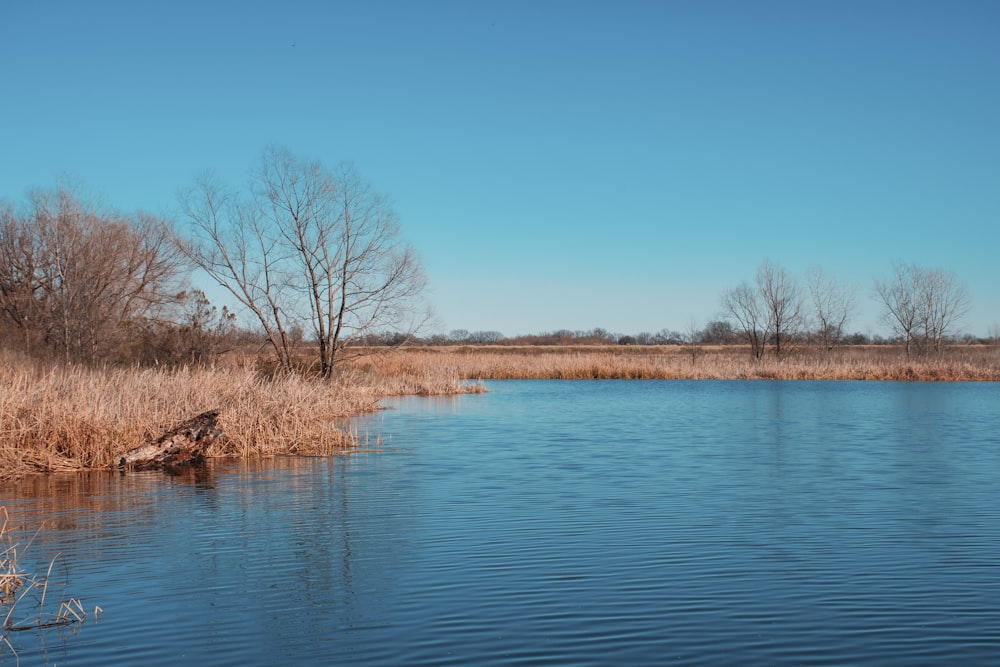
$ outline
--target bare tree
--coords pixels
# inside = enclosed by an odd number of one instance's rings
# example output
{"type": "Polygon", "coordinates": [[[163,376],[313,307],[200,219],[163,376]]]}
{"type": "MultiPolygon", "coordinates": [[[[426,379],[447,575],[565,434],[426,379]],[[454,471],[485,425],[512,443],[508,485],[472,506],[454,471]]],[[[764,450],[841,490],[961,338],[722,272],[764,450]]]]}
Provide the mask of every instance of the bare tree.
{"type": "Polygon", "coordinates": [[[696,319],[691,318],[688,322],[683,339],[685,344],[685,348],[690,358],[691,364],[695,364],[702,351],[700,344],[702,342],[703,332],[699,326],[696,319]]]}
{"type": "Polygon", "coordinates": [[[775,355],[780,357],[783,344],[787,345],[801,329],[802,319],[802,301],[797,283],[783,268],[769,261],[765,260],[758,269],[756,280],[764,308],[767,310],[767,319],[770,324],[770,337],[775,355]]]}
{"type": "Polygon", "coordinates": [[[770,309],[766,307],[758,291],[745,282],[739,286],[724,293],[722,299],[723,308],[733,317],[738,328],[744,333],[751,347],[751,353],[754,359],[759,359],[763,356],[768,334],[772,325],[770,318],[770,309]]]}
{"type": "Polygon", "coordinates": [[[42,334],[41,327],[43,308],[39,298],[38,269],[35,263],[42,254],[37,245],[38,240],[33,228],[24,218],[17,215],[9,204],[0,214],[0,313],[3,319],[18,332],[18,339],[23,344],[25,352],[31,353],[34,344],[38,343],[42,334]]]}
{"type": "Polygon", "coordinates": [[[959,283],[952,272],[935,269],[922,269],[918,292],[919,314],[919,325],[925,349],[939,353],[958,322],[968,312],[969,298],[966,287],[959,283]]]}
{"type": "Polygon", "coordinates": [[[127,339],[121,346],[122,358],[130,363],[157,366],[172,366],[207,365],[235,347],[240,341],[240,331],[236,325],[234,314],[225,306],[220,309],[211,303],[204,293],[197,289],[178,293],[175,297],[175,303],[159,318],[134,321],[127,329],[127,339]]]}
{"type": "Polygon", "coordinates": [[[987,332],[986,336],[988,342],[995,346],[1000,345],[1000,324],[994,323],[989,326],[987,332]]]}
{"type": "Polygon", "coordinates": [[[228,290],[261,327],[281,369],[288,372],[292,367],[292,338],[288,321],[293,318],[283,304],[295,300],[288,287],[290,280],[288,250],[280,246],[280,235],[264,223],[254,202],[244,199],[205,175],[193,188],[182,195],[182,210],[192,226],[194,241],[183,246],[189,257],[218,284],[228,290]]]}
{"type": "Polygon", "coordinates": [[[735,337],[732,325],[728,320],[712,320],[699,332],[698,337],[699,342],[706,343],[731,343],[735,337]]]}
{"type": "Polygon", "coordinates": [[[753,357],[758,359],[763,356],[767,342],[772,342],[775,356],[780,356],[783,350],[800,330],[802,325],[802,301],[797,284],[782,267],[765,260],[758,269],[754,286],[743,283],[738,287],[723,293],[722,304],[726,312],[731,316],[750,344],[753,357]]]}
{"type": "Polygon", "coordinates": [[[39,342],[61,353],[67,361],[91,361],[111,355],[132,321],[152,316],[175,297],[181,260],[171,227],[167,222],[145,214],[125,216],[86,204],[72,191],[61,187],[53,191],[34,192],[28,211],[19,215],[7,210],[3,215],[0,237],[0,307],[6,318],[22,331],[26,347],[39,342]]]}
{"type": "Polygon", "coordinates": [[[822,347],[829,351],[843,339],[845,325],[855,309],[855,294],[852,288],[839,284],[833,277],[826,275],[820,267],[811,267],[807,273],[807,283],[815,314],[817,333],[822,347]]]}
{"type": "Polygon", "coordinates": [[[888,280],[875,280],[875,292],[885,308],[882,319],[893,331],[903,339],[906,357],[909,359],[918,318],[917,286],[919,282],[917,275],[918,270],[915,266],[898,263],[893,266],[893,276],[888,280]]]}
{"type": "Polygon", "coordinates": [[[475,344],[496,344],[503,340],[504,336],[501,332],[489,330],[490,331],[475,331],[470,333],[467,338],[468,342],[475,344]]]}
{"type": "Polygon", "coordinates": [[[306,161],[283,149],[266,149],[246,195],[241,196],[204,181],[182,199],[196,239],[189,249],[191,258],[252,313],[264,331],[282,367],[291,368],[289,332],[299,325],[311,330],[321,375],[328,378],[341,351],[359,337],[382,328],[415,330],[420,317],[414,307],[425,283],[419,261],[412,249],[400,239],[398,221],[389,204],[349,165],[341,165],[332,173],[317,162],[306,161]]]}
{"type": "Polygon", "coordinates": [[[875,293],[885,308],[883,319],[904,341],[905,356],[910,359],[911,351],[921,356],[931,350],[940,352],[944,341],[967,311],[969,300],[967,289],[956,281],[953,273],[935,269],[927,269],[916,265],[898,262],[893,265],[893,273],[889,280],[875,280],[875,293]]]}

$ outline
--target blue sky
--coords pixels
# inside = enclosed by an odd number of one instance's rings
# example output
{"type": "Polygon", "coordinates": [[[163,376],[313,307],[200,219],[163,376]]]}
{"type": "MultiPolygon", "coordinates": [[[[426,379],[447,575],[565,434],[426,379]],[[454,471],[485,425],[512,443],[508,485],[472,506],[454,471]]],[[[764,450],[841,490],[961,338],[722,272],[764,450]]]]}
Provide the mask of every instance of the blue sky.
{"type": "Polygon", "coordinates": [[[973,306],[963,328],[982,335],[1000,319],[1000,2],[759,1],[473,2],[69,2],[0,0],[0,196],[22,202],[27,192],[69,176],[116,208],[174,215],[177,191],[207,169],[236,184],[243,181],[264,147],[273,143],[332,165],[347,159],[395,204],[405,235],[423,257],[440,329],[496,330],[508,334],[602,327],[620,334],[685,328],[718,317],[721,292],[751,278],[765,258],[800,276],[813,264],[858,288],[860,308],[849,329],[882,333],[870,286],[898,260],[951,270],[969,287],[973,306]]]}

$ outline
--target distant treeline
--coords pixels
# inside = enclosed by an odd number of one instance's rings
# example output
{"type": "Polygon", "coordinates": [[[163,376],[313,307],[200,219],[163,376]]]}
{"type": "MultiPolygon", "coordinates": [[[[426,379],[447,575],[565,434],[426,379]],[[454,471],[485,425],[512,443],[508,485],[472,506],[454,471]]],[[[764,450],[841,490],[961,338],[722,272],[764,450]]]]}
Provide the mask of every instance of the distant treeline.
{"type": "Polygon", "coordinates": [[[897,263],[889,277],[872,286],[890,337],[847,332],[859,291],[812,268],[801,282],[772,261],[762,262],[754,279],[720,294],[720,316],[701,327],[622,334],[599,328],[583,331],[562,330],[509,337],[499,332],[455,330],[447,334],[426,334],[430,317],[422,302],[423,274],[417,254],[398,237],[398,222],[385,201],[347,165],[332,172],[277,148],[265,151],[257,180],[241,192],[204,179],[182,197],[186,234],[174,221],[140,212],[127,214],[90,203],[68,187],[36,191],[23,206],[0,205],[0,347],[35,358],[93,365],[173,366],[210,364],[229,351],[269,356],[281,372],[306,367],[328,378],[336,362],[362,347],[407,345],[747,345],[755,360],[767,353],[775,358],[800,345],[828,351],[840,346],[899,344],[907,357],[939,354],[946,345],[998,343],[1000,328],[994,326],[988,338],[976,338],[959,330],[970,300],[967,291],[951,272],[897,263]],[[189,278],[203,275],[228,292],[239,313],[215,306],[189,278]]]}
{"type": "MultiPolygon", "coordinates": [[[[634,334],[613,333],[602,328],[575,331],[567,330],[507,336],[497,331],[470,331],[461,329],[427,336],[416,336],[397,333],[371,334],[360,340],[359,344],[373,346],[421,345],[428,346],[471,345],[520,346],[564,346],[635,345],[640,346],[741,345],[746,343],[745,335],[725,320],[714,320],[692,332],[664,329],[655,333],[641,332],[634,334]]],[[[885,345],[900,345],[905,341],[899,336],[888,337],[855,332],[843,336],[837,343],[842,346],[885,345]]],[[[947,339],[950,344],[1000,345],[1000,337],[977,337],[970,334],[963,334],[947,339]]],[[[806,332],[792,337],[791,345],[822,347],[828,343],[817,333],[806,332]]]]}
{"type": "Polygon", "coordinates": [[[847,327],[856,307],[858,290],[856,286],[838,282],[818,267],[810,268],[802,283],[778,264],[766,260],[759,266],[754,280],[724,291],[720,299],[723,316],[700,328],[692,324],[686,332],[663,330],[656,333],[614,334],[599,328],[582,332],[564,331],[511,338],[494,331],[469,332],[461,330],[425,341],[430,344],[456,343],[479,344],[564,345],[610,344],[629,345],[747,345],[754,359],[761,359],[767,351],[777,359],[791,349],[806,345],[827,351],[846,345],[900,344],[908,360],[912,356],[940,355],[946,346],[956,343],[996,343],[1000,336],[1000,329],[994,327],[989,339],[979,339],[959,331],[960,322],[968,310],[970,299],[966,287],[949,271],[898,262],[893,265],[891,277],[874,281],[873,291],[882,310],[882,321],[893,334],[888,338],[848,332],[847,327]]]}

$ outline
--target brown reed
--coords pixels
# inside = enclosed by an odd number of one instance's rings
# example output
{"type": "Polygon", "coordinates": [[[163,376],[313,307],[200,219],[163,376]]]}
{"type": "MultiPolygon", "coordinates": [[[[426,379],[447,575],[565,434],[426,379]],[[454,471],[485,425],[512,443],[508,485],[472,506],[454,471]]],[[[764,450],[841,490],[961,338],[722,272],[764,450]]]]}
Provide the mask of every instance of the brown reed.
{"type": "Polygon", "coordinates": [[[466,391],[466,387],[442,369],[428,369],[421,375],[382,376],[373,366],[350,366],[331,381],[297,375],[263,376],[255,371],[253,358],[226,367],[167,369],[95,369],[79,366],[49,366],[7,353],[0,355],[0,478],[10,478],[33,472],[49,472],[112,467],[122,452],[154,439],[180,421],[207,410],[218,409],[226,435],[210,448],[209,456],[262,456],[286,453],[315,454],[342,451],[354,445],[355,437],[339,426],[345,419],[378,409],[381,397],[404,393],[427,394],[466,391]]]}
{"type": "Polygon", "coordinates": [[[0,480],[30,473],[112,467],[121,453],[155,438],[180,421],[208,410],[219,410],[226,436],[212,446],[208,455],[266,456],[280,454],[319,454],[343,451],[356,445],[356,437],[342,427],[348,418],[378,409],[382,397],[407,394],[426,395],[485,391],[481,381],[503,379],[707,379],[1000,381],[1000,349],[995,346],[955,346],[943,354],[908,360],[892,346],[851,346],[828,351],[802,347],[777,358],[752,359],[742,346],[606,346],[439,346],[406,348],[389,353],[377,348],[343,364],[332,381],[301,374],[261,374],[257,359],[249,354],[217,368],[146,369],[104,369],[45,365],[10,353],[0,353],[0,480]]]}
{"type": "Polygon", "coordinates": [[[851,346],[828,351],[802,347],[777,358],[768,355],[759,360],[752,359],[747,348],[740,346],[608,346],[453,346],[409,348],[379,362],[381,373],[419,375],[424,368],[444,368],[466,380],[539,379],[769,379],[792,380],[892,380],[915,381],[1000,381],[1000,348],[988,346],[970,346],[950,348],[943,354],[907,360],[899,349],[891,346],[851,346]]]}

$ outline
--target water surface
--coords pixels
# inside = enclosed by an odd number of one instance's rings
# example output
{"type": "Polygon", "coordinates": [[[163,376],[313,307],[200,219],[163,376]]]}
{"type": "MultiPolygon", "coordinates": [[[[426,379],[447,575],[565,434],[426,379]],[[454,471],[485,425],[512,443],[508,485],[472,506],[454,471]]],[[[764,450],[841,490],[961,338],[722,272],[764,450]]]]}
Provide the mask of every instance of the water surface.
{"type": "Polygon", "coordinates": [[[56,576],[67,592],[106,609],[105,616],[62,641],[51,634],[12,637],[24,664],[96,665],[253,664],[654,664],[897,665],[992,664],[1000,654],[1000,385],[832,382],[532,382],[490,382],[488,395],[393,401],[389,410],[362,421],[360,430],[381,434],[381,451],[341,457],[222,464],[187,476],[94,474],[44,478],[0,493],[15,521],[27,527],[46,522],[29,551],[40,563],[60,551],[56,576]]]}

